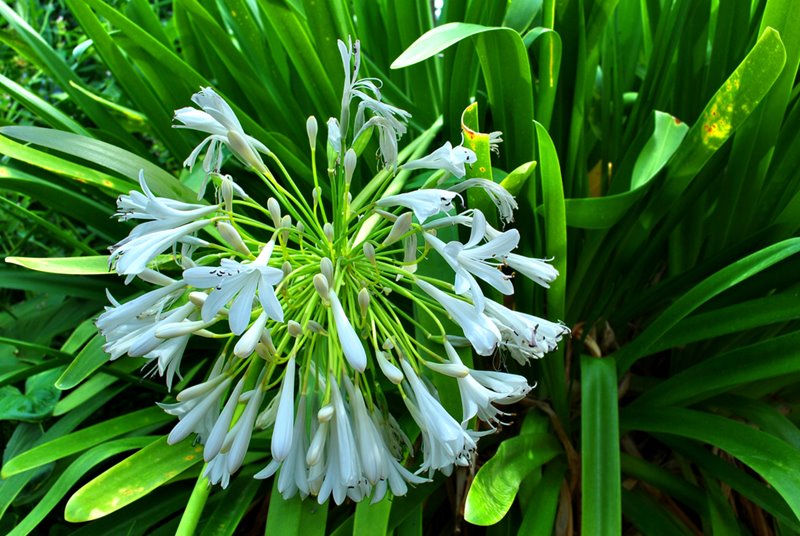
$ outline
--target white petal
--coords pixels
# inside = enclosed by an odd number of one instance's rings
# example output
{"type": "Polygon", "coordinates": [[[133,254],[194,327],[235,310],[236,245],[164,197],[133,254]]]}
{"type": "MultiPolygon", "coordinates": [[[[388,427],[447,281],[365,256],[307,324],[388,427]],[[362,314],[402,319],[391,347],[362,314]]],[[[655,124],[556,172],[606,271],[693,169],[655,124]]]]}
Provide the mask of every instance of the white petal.
{"type": "Polygon", "coordinates": [[[348,362],[352,368],[360,372],[364,372],[367,360],[364,348],[357,334],[351,324],[344,311],[336,293],[331,288],[329,291],[329,297],[336,327],[338,337],[344,354],[348,362]]]}
{"type": "Polygon", "coordinates": [[[273,458],[280,461],[284,460],[289,453],[291,447],[292,431],[292,426],[294,419],[294,394],[295,362],[293,356],[286,364],[285,375],[282,382],[277,416],[273,430],[271,446],[271,451],[273,458]]]}

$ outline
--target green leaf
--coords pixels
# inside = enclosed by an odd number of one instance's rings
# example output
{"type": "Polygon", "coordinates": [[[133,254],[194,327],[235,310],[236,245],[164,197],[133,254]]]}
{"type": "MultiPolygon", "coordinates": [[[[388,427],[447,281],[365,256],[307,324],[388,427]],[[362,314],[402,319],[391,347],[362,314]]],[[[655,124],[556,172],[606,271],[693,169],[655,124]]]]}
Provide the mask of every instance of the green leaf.
{"type": "Polygon", "coordinates": [[[534,160],[521,165],[506,175],[500,183],[511,195],[516,197],[519,196],[522,190],[533,173],[537,164],[534,160]]]}
{"type": "Polygon", "coordinates": [[[192,439],[187,439],[175,445],[168,445],[164,436],[109,469],[85,485],[70,497],[65,507],[65,520],[72,522],[90,521],[109,514],[141,498],[187,469],[202,461],[202,445],[192,446],[192,439]]]}
{"type": "Polygon", "coordinates": [[[102,349],[105,342],[104,337],[98,334],[94,336],[91,340],[79,353],[56,382],[56,387],[62,390],[72,389],[108,361],[109,355],[102,349]]]}
{"type": "Polygon", "coordinates": [[[665,166],[680,145],[689,129],[688,125],[671,115],[655,110],[655,126],[653,134],[637,157],[631,179],[631,189],[634,190],[647,183],[665,166]]]}
{"type": "Polygon", "coordinates": [[[453,45],[467,38],[481,33],[498,29],[475,24],[453,22],[441,25],[427,32],[421,36],[404,51],[401,55],[397,57],[391,65],[391,69],[398,69],[411,66],[432,57],[453,45]]]}
{"type": "Polygon", "coordinates": [[[637,490],[633,491],[623,490],[621,495],[623,512],[626,518],[645,535],[652,536],[689,536],[693,534],[686,526],[679,521],[660,504],[644,492],[637,490]]]}
{"type": "Polygon", "coordinates": [[[767,247],[740,260],[724,268],[706,279],[681,296],[649,325],[634,341],[621,349],[616,355],[620,371],[625,371],[639,358],[647,354],[648,350],[672,327],[698,307],[713,297],[786,258],[800,251],[800,238],[792,238],[767,247]]]}
{"type": "Polygon", "coordinates": [[[623,411],[620,426],[624,429],[676,435],[707,443],[726,451],[748,466],[764,478],[786,501],[796,516],[800,517],[800,473],[794,470],[800,463],[800,451],[774,436],[754,429],[744,424],[725,418],[696,411],[677,408],[649,408],[645,410],[633,409],[623,411]]]}
{"type": "Polygon", "coordinates": [[[286,501],[282,498],[277,488],[277,477],[273,481],[272,493],[270,501],[265,534],[269,536],[314,536],[327,534],[325,530],[329,506],[327,502],[321,505],[314,500],[303,500],[298,495],[286,501]]]}
{"type": "Polygon", "coordinates": [[[480,468],[473,481],[467,496],[464,515],[465,520],[472,524],[485,526],[494,524],[501,520],[512,506],[522,480],[533,471],[559,454],[561,450],[559,443],[552,435],[544,433],[520,434],[503,442],[493,457],[480,468]]]}
{"type": "MultiPolygon", "coordinates": [[[[630,191],[596,198],[575,198],[566,200],[567,222],[572,227],[591,229],[606,229],[615,225],[643,196],[650,182],[668,162],[680,145],[688,130],[688,126],[669,114],[654,111],[655,126],[653,133],[637,156],[630,178],[630,191]]],[[[615,181],[625,180],[625,177],[617,177],[615,181]]]]}
{"type": "Polygon", "coordinates": [[[382,534],[387,534],[390,513],[393,505],[393,501],[391,497],[387,497],[377,503],[373,504],[366,500],[359,503],[356,507],[354,523],[353,534],[365,534],[369,533],[382,534]]]}
{"type": "Polygon", "coordinates": [[[782,336],[765,340],[708,358],[671,376],[666,380],[646,391],[634,404],[650,406],[681,405],[697,402],[740,385],[764,379],[779,377],[796,372],[800,366],[800,330],[782,336]]]}
{"type": "Polygon", "coordinates": [[[24,395],[16,387],[8,386],[0,388],[0,420],[17,420],[27,422],[39,422],[51,414],[58,400],[60,392],[53,385],[53,381],[60,373],[60,369],[54,369],[30,376],[26,381],[26,387],[24,395]]]}
{"type": "Polygon", "coordinates": [[[150,427],[169,421],[173,418],[158,407],[151,407],[134,412],[99,423],[39,445],[13,458],[3,465],[2,472],[3,478],[38,467],[82,451],[121,435],[140,429],[150,427]]]}
{"type": "Polygon", "coordinates": [[[563,483],[563,479],[566,469],[566,464],[557,461],[545,466],[541,479],[535,488],[526,508],[523,512],[523,519],[518,532],[518,536],[551,536],[557,517],[559,495],[563,483]]]}
{"type": "Polygon", "coordinates": [[[68,116],[24,87],[4,76],[0,74],[0,85],[5,91],[19,102],[35,115],[50,125],[54,128],[71,131],[79,134],[90,135],[83,127],[68,116]]]}
{"type": "Polygon", "coordinates": [[[100,256],[76,257],[56,257],[44,258],[22,257],[6,257],[5,262],[18,265],[29,269],[48,273],[70,275],[104,275],[113,274],[109,269],[108,260],[108,256],[104,255],[100,256]]]}
{"type": "Polygon", "coordinates": [[[4,136],[0,136],[0,152],[9,157],[50,171],[58,175],[62,175],[81,183],[86,183],[98,187],[105,193],[111,196],[116,196],[121,193],[127,193],[131,188],[131,182],[119,179],[115,177],[32,148],[15,142],[4,136]]]}
{"type": "Polygon", "coordinates": [[[581,359],[581,391],[582,395],[581,434],[582,513],[581,520],[582,533],[617,535],[622,532],[620,491],[621,487],[619,429],[617,400],[618,392],[615,362],[612,358],[595,358],[583,355],[581,359]]]}
{"type": "Polygon", "coordinates": [[[233,536],[239,530],[242,520],[256,498],[264,483],[260,480],[253,479],[251,475],[243,474],[233,480],[228,488],[214,494],[208,506],[215,502],[216,506],[207,520],[204,522],[200,536],[233,536]]]}
{"type": "Polygon", "coordinates": [[[494,121],[494,129],[503,131],[507,138],[502,160],[507,163],[518,164],[532,160],[533,129],[530,121],[533,116],[533,88],[526,49],[519,34],[510,28],[486,26],[464,23],[447,23],[426,32],[407,48],[391,65],[392,69],[408,67],[432,57],[458,42],[473,36],[477,36],[475,45],[484,75],[490,107],[494,121]]]}
{"type": "Polygon", "coordinates": [[[143,170],[148,185],[156,195],[180,200],[197,202],[197,195],[171,175],[153,163],[130,152],[111,144],[81,135],[45,128],[25,126],[0,127],[0,133],[10,137],[52,149],[90,162],[127,178],[130,182],[124,191],[139,189],[138,184],[140,170],[143,170]]]}
{"type": "Polygon", "coordinates": [[[700,118],[690,129],[670,164],[663,187],[639,220],[645,236],[655,220],[668,212],[681,194],[706,163],[744,122],[767,93],[781,72],[787,54],[777,32],[767,28],[742,62],[708,103],[700,118]]]}
{"type": "Polygon", "coordinates": [[[653,353],[669,348],[683,346],[691,343],[724,335],[743,332],[750,329],[800,318],[800,290],[789,291],[751,300],[742,301],[733,305],[689,316],[682,320],[667,332],[649,351],[653,353]]]}
{"type": "Polygon", "coordinates": [[[122,452],[143,447],[152,441],[152,437],[131,437],[108,442],[98,446],[85,453],[67,467],[36,505],[9,535],[18,536],[28,534],[33,531],[58,504],[71,488],[94,467],[109,458],[122,452]]]}
{"type": "MultiPolygon", "coordinates": [[[[563,184],[558,156],[553,142],[546,130],[541,124],[535,122],[537,149],[541,161],[536,172],[541,182],[544,206],[546,257],[552,259],[552,265],[560,275],[549,287],[546,300],[548,313],[553,320],[560,320],[566,318],[567,261],[568,257],[567,246],[566,217],[563,184]]],[[[548,355],[544,363],[545,380],[552,399],[555,410],[564,423],[569,423],[563,346],[548,355]]],[[[529,193],[530,200],[536,199],[529,193]]]]}

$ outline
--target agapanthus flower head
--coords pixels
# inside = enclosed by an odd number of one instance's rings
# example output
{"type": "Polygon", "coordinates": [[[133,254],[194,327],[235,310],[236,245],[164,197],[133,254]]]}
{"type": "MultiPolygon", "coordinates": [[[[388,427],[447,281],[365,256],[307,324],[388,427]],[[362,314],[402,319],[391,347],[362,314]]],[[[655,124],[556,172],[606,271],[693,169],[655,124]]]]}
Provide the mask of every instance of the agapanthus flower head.
{"type": "MultiPolygon", "coordinates": [[[[413,169],[445,169],[460,179],[478,157],[470,149],[446,143],[430,155],[408,163],[401,174],[392,173],[409,114],[381,100],[380,81],[361,77],[360,45],[339,43],[345,74],[341,116],[328,120],[329,195],[323,196],[315,166],[312,189],[299,186],[263,144],[245,134],[231,106],[210,88],[192,97],[199,108],[183,108],[175,113],[184,126],[210,135],[189,157],[190,164],[207,144],[206,166],[218,187],[215,203],[187,203],[153,195],[143,177],[140,190],[119,198],[117,217],[139,224],[114,248],[110,261],[118,273],[158,287],[122,304],[115,299],[97,321],[112,360],[127,355],[147,358],[151,373],[163,376],[170,389],[190,362],[193,369],[214,347],[215,363],[177,393],[175,402],[160,405],[179,420],[167,438],[172,444],[194,435],[203,445],[204,475],[211,483],[227,486],[242,465],[254,437],[269,445],[268,459],[255,478],[277,477],[278,491],[285,497],[314,495],[318,501],[380,500],[388,493],[401,496],[439,471],[449,474],[456,467],[469,465],[480,437],[511,419],[510,405],[527,396],[531,388],[524,376],[468,366],[454,347],[456,338],[465,346],[460,351],[487,357],[503,351],[522,363],[550,352],[569,331],[565,326],[513,310],[493,300],[489,290],[513,297],[512,271],[547,286],[558,274],[545,262],[514,253],[521,237],[516,229],[493,230],[482,211],[466,208],[461,192],[477,187],[487,191],[503,221],[508,222],[517,202],[501,185],[482,179],[466,179],[448,187],[402,190],[404,177],[413,169]],[[378,130],[377,145],[388,168],[377,174],[361,193],[355,190],[359,161],[356,140],[368,127],[378,130]],[[233,177],[220,173],[222,145],[247,164],[268,193],[264,205],[246,195],[233,177]],[[432,373],[451,377],[461,392],[462,414],[449,415],[428,378],[432,373]],[[414,422],[422,435],[416,450],[398,422],[414,422]],[[420,275],[431,271],[416,269],[425,263],[436,263],[446,271],[439,277],[420,275]],[[269,154],[282,174],[277,178],[261,162],[259,153],[269,154]],[[481,433],[472,426],[476,418],[487,423],[481,433]],[[191,345],[195,337],[204,337],[204,344],[191,345]],[[395,419],[403,410],[411,419],[395,419]]],[[[312,158],[316,151],[317,119],[306,121],[312,158]]]]}

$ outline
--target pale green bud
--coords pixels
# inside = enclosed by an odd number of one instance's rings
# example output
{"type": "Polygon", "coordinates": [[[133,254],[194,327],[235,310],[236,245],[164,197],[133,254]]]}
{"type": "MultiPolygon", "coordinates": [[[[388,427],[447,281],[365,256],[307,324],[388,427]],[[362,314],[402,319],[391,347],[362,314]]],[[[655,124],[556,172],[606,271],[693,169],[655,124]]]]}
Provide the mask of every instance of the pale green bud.
{"type": "Polygon", "coordinates": [[[318,130],[318,124],[316,119],[313,115],[308,117],[306,124],[307,133],[311,150],[314,151],[316,147],[316,141],[318,130]]]}
{"type": "Polygon", "coordinates": [[[320,271],[325,277],[329,285],[333,283],[334,279],[334,268],[331,260],[327,257],[323,257],[320,261],[320,271]]]}
{"type": "Polygon", "coordinates": [[[351,148],[347,150],[344,159],[345,183],[349,185],[351,182],[354,171],[356,166],[357,160],[357,156],[354,150],[351,148]]]}
{"type": "Polygon", "coordinates": [[[365,256],[370,263],[374,266],[376,265],[375,247],[369,242],[365,242],[363,245],[363,251],[365,256]]]}
{"type": "Polygon", "coordinates": [[[289,320],[287,324],[287,330],[290,336],[295,337],[299,337],[302,333],[302,326],[297,322],[293,320],[289,320]]]}
{"type": "Polygon", "coordinates": [[[272,220],[274,227],[277,228],[280,226],[281,220],[281,209],[279,203],[272,197],[270,197],[267,202],[267,208],[272,220]]]}
{"type": "Polygon", "coordinates": [[[392,227],[389,234],[383,242],[383,245],[388,245],[393,243],[399,239],[410,230],[412,221],[412,212],[405,212],[397,218],[392,227]]]}

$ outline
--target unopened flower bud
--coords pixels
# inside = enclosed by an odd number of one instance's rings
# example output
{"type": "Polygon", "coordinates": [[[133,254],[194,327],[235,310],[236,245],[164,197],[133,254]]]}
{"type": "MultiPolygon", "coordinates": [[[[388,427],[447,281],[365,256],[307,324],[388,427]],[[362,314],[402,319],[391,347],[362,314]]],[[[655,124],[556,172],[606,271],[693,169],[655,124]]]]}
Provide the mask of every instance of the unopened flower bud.
{"type": "Polygon", "coordinates": [[[412,212],[406,212],[399,216],[393,225],[388,235],[383,242],[384,245],[388,245],[393,243],[398,240],[410,230],[412,221],[412,212]]]}
{"type": "Polygon", "coordinates": [[[417,258],[417,248],[418,242],[416,233],[404,238],[403,246],[404,244],[404,256],[403,261],[406,265],[404,269],[410,273],[416,272],[417,266],[415,262],[417,258]]]}
{"type": "Polygon", "coordinates": [[[327,257],[323,257],[320,261],[320,270],[327,280],[328,284],[333,284],[334,280],[334,268],[331,260],[327,257]]]}
{"type": "Polygon", "coordinates": [[[277,351],[272,340],[270,331],[267,329],[263,329],[260,334],[260,341],[256,348],[256,352],[263,358],[268,360],[275,356],[277,351]]]}
{"type": "Polygon", "coordinates": [[[272,197],[270,197],[267,202],[267,208],[273,222],[275,228],[279,227],[281,222],[281,209],[279,203],[272,197]]]}
{"type": "Polygon", "coordinates": [[[199,291],[190,292],[188,297],[189,301],[198,307],[202,307],[208,297],[207,293],[199,291]]]}
{"type": "Polygon", "coordinates": [[[316,209],[320,199],[321,195],[321,187],[315,187],[312,191],[312,200],[314,209],[316,209]]]}
{"type": "Polygon", "coordinates": [[[394,348],[394,344],[392,340],[393,339],[387,338],[384,342],[382,346],[383,350],[389,351],[393,349],[394,348]]]}
{"type": "Polygon", "coordinates": [[[296,225],[296,228],[298,232],[300,235],[304,234],[305,228],[304,224],[300,221],[298,221],[296,225]]]}
{"type": "Polygon", "coordinates": [[[376,351],[376,356],[379,366],[384,375],[393,383],[398,385],[403,382],[404,376],[402,371],[388,360],[383,351],[376,351]]]}
{"type": "Polygon", "coordinates": [[[228,144],[229,148],[244,162],[256,170],[262,173],[267,173],[268,171],[261,158],[253,149],[244,137],[234,130],[229,130],[227,134],[228,144]]]}
{"type": "Polygon", "coordinates": [[[329,223],[331,222],[326,222],[323,227],[323,231],[325,235],[329,242],[333,242],[334,240],[334,229],[333,224],[329,223]]]}
{"type": "Polygon", "coordinates": [[[290,336],[295,337],[299,337],[302,333],[302,326],[297,322],[293,320],[289,320],[287,324],[287,330],[290,336]]]}
{"type": "Polygon", "coordinates": [[[429,368],[441,374],[455,378],[464,378],[469,375],[469,369],[462,364],[448,363],[443,364],[424,361],[422,362],[429,368]]]}
{"type": "Polygon", "coordinates": [[[334,414],[334,407],[330,404],[326,404],[319,409],[317,415],[318,420],[320,423],[329,422],[332,418],[334,414]]]}
{"type": "Polygon", "coordinates": [[[398,216],[389,212],[383,210],[378,208],[377,208],[373,211],[377,214],[390,221],[396,221],[398,218],[398,216]]]}
{"type": "Polygon", "coordinates": [[[136,275],[139,278],[146,282],[162,286],[166,286],[170,284],[175,283],[175,280],[157,271],[150,269],[146,269],[136,275]]]}
{"type": "Polygon", "coordinates": [[[327,332],[321,324],[313,320],[309,320],[306,325],[307,329],[313,333],[324,336],[328,334],[327,332]]]}
{"type": "Polygon", "coordinates": [[[328,279],[322,274],[316,274],[313,279],[313,283],[315,288],[319,294],[323,299],[328,299],[329,287],[328,283],[328,279]]]}
{"type": "Polygon", "coordinates": [[[347,150],[344,159],[345,183],[349,185],[351,183],[353,174],[355,169],[357,160],[357,156],[354,150],[351,148],[347,150]]]}
{"type": "Polygon", "coordinates": [[[308,117],[306,124],[307,133],[311,150],[314,151],[316,148],[316,141],[318,130],[318,124],[316,119],[313,115],[308,117]]]}
{"type": "Polygon", "coordinates": [[[200,329],[207,327],[210,323],[204,322],[200,320],[195,321],[183,320],[184,321],[172,322],[161,325],[156,328],[154,333],[157,338],[162,339],[166,339],[183,336],[191,334],[200,329]]]}
{"type": "Polygon", "coordinates": [[[223,239],[237,251],[249,257],[251,253],[249,249],[244,242],[236,228],[227,222],[223,221],[217,222],[217,228],[223,239]]]}
{"type": "Polygon", "coordinates": [[[369,307],[370,301],[370,296],[369,292],[366,288],[362,288],[358,294],[358,302],[361,312],[361,316],[364,317],[366,316],[369,307]]]}
{"type": "Polygon", "coordinates": [[[286,277],[291,273],[293,269],[289,261],[286,261],[282,264],[281,269],[284,275],[284,277],[286,277]]]}
{"type": "Polygon", "coordinates": [[[374,266],[376,265],[375,249],[371,242],[364,242],[363,247],[363,251],[365,256],[370,263],[374,266]]]}
{"type": "Polygon", "coordinates": [[[225,206],[225,211],[231,212],[233,208],[232,204],[233,200],[233,181],[229,180],[225,180],[223,177],[219,190],[219,194],[225,206]]]}
{"type": "Polygon", "coordinates": [[[284,246],[288,242],[289,232],[292,226],[291,216],[287,214],[283,216],[281,220],[280,225],[281,230],[279,235],[279,239],[284,246]]]}
{"type": "Polygon", "coordinates": [[[245,358],[250,356],[255,351],[256,347],[260,341],[261,333],[265,329],[267,318],[267,314],[262,312],[257,319],[247,331],[240,338],[235,345],[233,353],[240,358],[245,358]]]}

